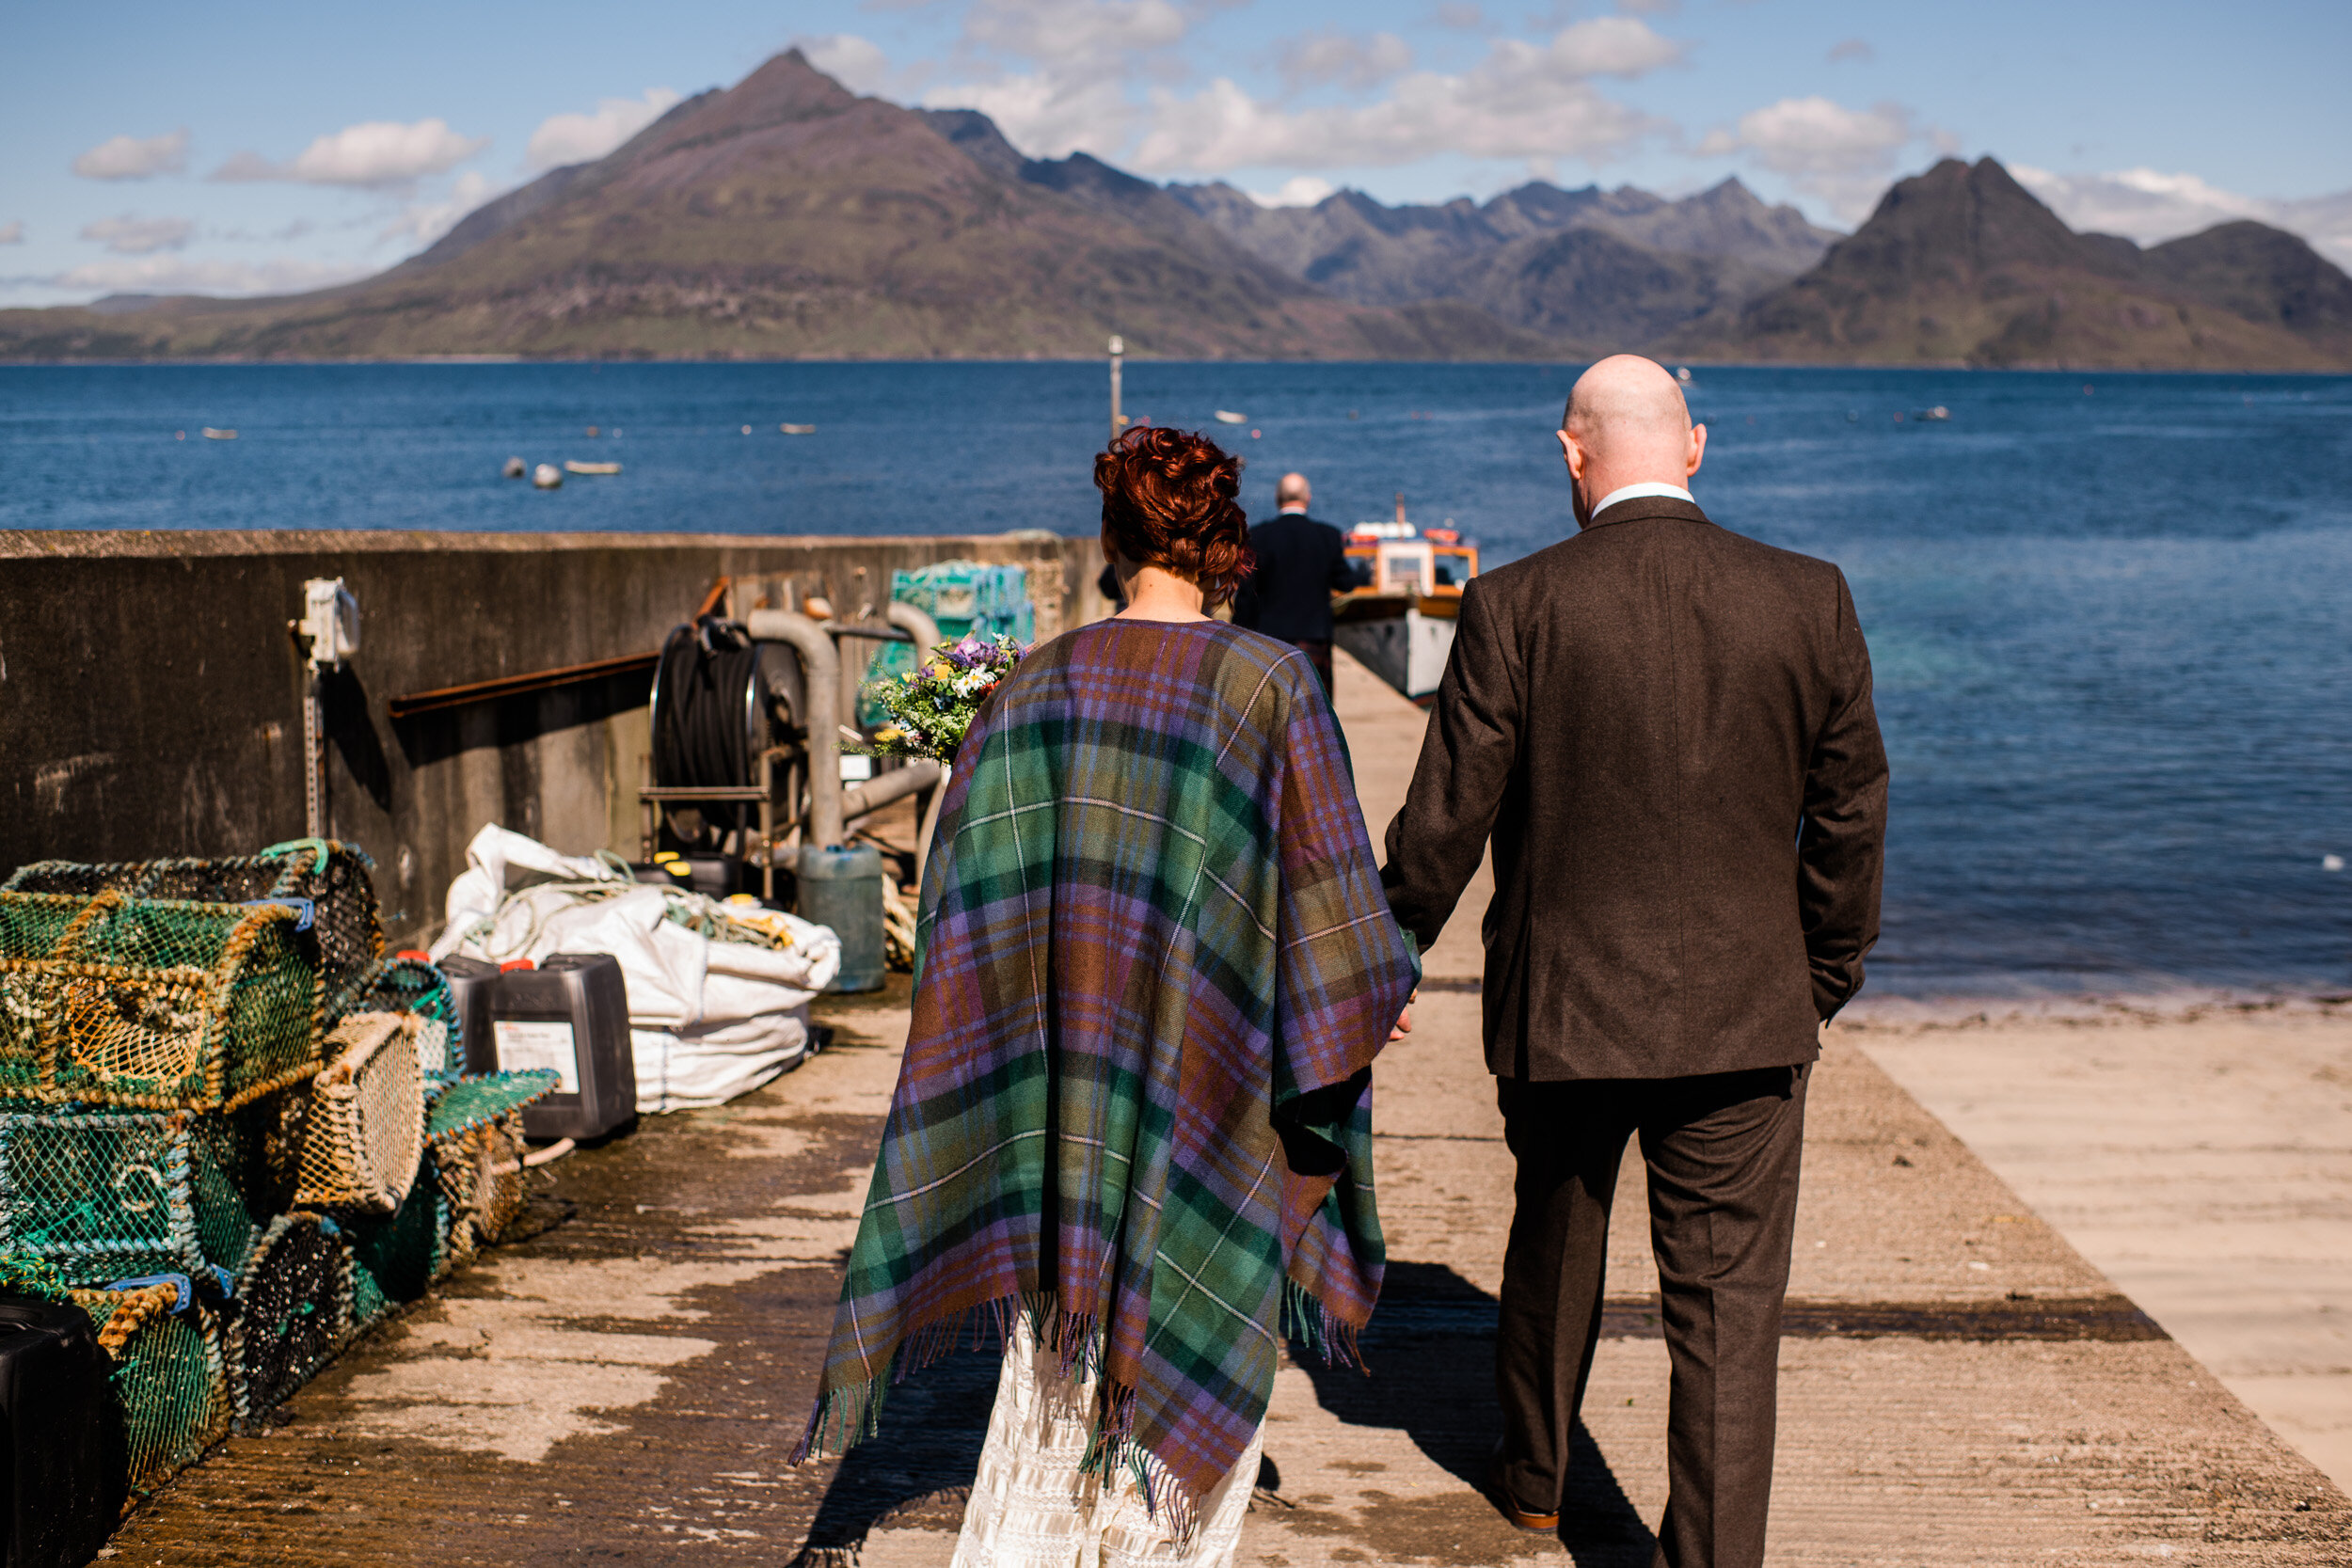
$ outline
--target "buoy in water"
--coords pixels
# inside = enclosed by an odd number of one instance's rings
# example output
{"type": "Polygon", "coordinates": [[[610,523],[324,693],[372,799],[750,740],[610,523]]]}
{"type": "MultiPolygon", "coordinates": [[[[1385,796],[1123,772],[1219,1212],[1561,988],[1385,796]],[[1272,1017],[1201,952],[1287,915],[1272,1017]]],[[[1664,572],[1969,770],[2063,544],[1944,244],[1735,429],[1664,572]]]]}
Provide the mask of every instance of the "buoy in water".
{"type": "Polygon", "coordinates": [[[532,479],[534,486],[541,489],[552,489],[560,487],[564,480],[564,472],[553,464],[541,463],[532,470],[532,479]]]}
{"type": "Polygon", "coordinates": [[[501,476],[507,479],[519,479],[525,477],[528,471],[528,466],[520,456],[510,456],[502,466],[501,476]]]}
{"type": "Polygon", "coordinates": [[[814,434],[816,430],[815,424],[785,422],[779,425],[780,432],[787,435],[802,436],[814,434]]]}

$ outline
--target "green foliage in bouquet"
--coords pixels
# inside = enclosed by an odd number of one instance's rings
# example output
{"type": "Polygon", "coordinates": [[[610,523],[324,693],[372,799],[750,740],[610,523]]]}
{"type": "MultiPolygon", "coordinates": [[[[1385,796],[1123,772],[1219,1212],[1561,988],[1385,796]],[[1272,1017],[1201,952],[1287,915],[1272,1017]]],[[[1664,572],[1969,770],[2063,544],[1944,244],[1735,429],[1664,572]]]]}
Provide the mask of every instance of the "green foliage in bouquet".
{"type": "Polygon", "coordinates": [[[959,641],[938,644],[912,672],[868,684],[865,694],[882,708],[889,720],[868,747],[846,748],[876,754],[952,762],[979,707],[1029,649],[1012,636],[968,635],[959,641]]]}

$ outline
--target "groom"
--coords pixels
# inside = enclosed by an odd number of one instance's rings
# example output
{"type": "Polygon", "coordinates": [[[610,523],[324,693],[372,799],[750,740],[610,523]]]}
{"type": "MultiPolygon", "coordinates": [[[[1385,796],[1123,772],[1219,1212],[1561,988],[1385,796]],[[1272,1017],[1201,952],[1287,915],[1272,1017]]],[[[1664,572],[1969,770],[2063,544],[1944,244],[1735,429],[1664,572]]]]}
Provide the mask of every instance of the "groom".
{"type": "Polygon", "coordinates": [[[1611,1201],[1628,1137],[1640,1137],[1670,1361],[1669,1494],[1656,1561],[1677,1568],[1754,1568],[1762,1561],[1773,1451],[1777,1346],[1797,1197],[1804,1097],[1820,1026],[1857,990],[1877,935],[1887,770],[1872,706],[1869,657],[1843,575],[1831,563],[1771,547],[1713,524],[1687,490],[1707,444],[1674,379],[1650,360],[1623,355],[1594,365],[1576,384],[1561,429],[1579,534],[1471,580],[1406,804],[1388,831],[1385,879],[1396,917],[1429,949],[1492,839],[1495,894],[1485,923],[1484,1040],[1517,1166],[1516,1205],[1504,1262],[1496,1373],[1504,1423],[1489,1483],[1499,1508],[1523,1528],[1556,1529],[1575,1422],[1599,1329],[1611,1201]]]}

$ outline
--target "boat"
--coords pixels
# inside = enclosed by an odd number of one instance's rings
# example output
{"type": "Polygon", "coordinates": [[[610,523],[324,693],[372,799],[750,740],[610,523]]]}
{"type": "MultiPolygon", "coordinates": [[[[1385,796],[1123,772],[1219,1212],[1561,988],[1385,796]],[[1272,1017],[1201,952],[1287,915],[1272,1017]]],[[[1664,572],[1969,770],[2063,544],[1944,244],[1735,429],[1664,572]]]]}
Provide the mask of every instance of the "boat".
{"type": "Polygon", "coordinates": [[[566,460],[564,466],[565,472],[576,475],[601,476],[616,475],[622,472],[622,465],[617,462],[587,462],[577,460],[566,460]]]}
{"type": "Polygon", "coordinates": [[[1217,422],[1233,425],[1239,425],[1248,423],[1248,416],[1244,413],[1222,409],[1214,410],[1214,418],[1217,422]]]}
{"type": "Polygon", "coordinates": [[[201,434],[204,438],[215,440],[234,440],[240,437],[238,431],[233,428],[202,427],[201,434]]]}
{"type": "Polygon", "coordinates": [[[1950,412],[1946,405],[1936,405],[1914,414],[1914,419],[1920,421],[1931,422],[1942,422],[1950,420],[1950,412]]]}
{"type": "Polygon", "coordinates": [[[1464,585],[1479,573],[1478,552],[1447,519],[1446,526],[1419,529],[1407,518],[1400,492],[1393,519],[1360,522],[1345,535],[1345,553],[1357,576],[1358,587],[1333,595],[1334,641],[1407,698],[1424,706],[1433,700],[1451,652],[1464,585]]]}
{"type": "Polygon", "coordinates": [[[787,435],[803,436],[814,434],[817,427],[812,423],[797,423],[786,422],[779,425],[780,432],[787,435]]]}

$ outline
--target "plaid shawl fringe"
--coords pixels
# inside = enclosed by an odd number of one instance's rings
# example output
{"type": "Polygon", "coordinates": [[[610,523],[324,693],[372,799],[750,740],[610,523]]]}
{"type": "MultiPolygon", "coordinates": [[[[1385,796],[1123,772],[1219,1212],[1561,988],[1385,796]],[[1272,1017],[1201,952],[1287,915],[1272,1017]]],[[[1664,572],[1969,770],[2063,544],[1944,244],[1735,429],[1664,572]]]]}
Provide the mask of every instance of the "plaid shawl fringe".
{"type": "Polygon", "coordinates": [[[1201,1499],[1230,1473],[1269,1396],[1284,1338],[1335,1365],[1359,1365],[1356,1338],[1376,1300],[1384,1254],[1373,1188],[1369,1068],[1418,974],[1417,954],[1389,915],[1337,726],[1311,670],[1296,651],[1217,623],[1169,627],[1110,622],[1065,635],[1029,656],[977,716],[948,790],[927,875],[910,1038],[843,1289],[817,1404],[791,1462],[841,1452],[877,1433],[889,1386],[960,1350],[1007,1342],[1023,1316],[1065,1372],[1095,1383],[1087,1473],[1133,1476],[1153,1517],[1191,1541],[1201,1499]],[[1189,1284],[1152,1294],[1166,1270],[1189,1284]]]}
{"type": "MultiPolygon", "coordinates": [[[[888,1387],[961,1351],[1001,1350],[1010,1342],[1016,1316],[1025,1317],[1040,1347],[1057,1353],[1059,1375],[1083,1379],[1098,1378],[1103,1340],[1096,1315],[1063,1311],[1054,1292],[1024,1292],[1004,1297],[915,1328],[899,1343],[887,1375],[822,1393],[802,1438],[787,1459],[789,1465],[840,1454],[877,1433],[888,1387]]],[[[1199,1525],[1198,1499],[1132,1433],[1136,1390],[1106,1379],[1099,1385],[1099,1410],[1080,1472],[1104,1477],[1123,1468],[1134,1478],[1152,1519],[1166,1507],[1169,1532],[1180,1548],[1189,1544],[1199,1525]]],[[[1285,1279],[1282,1303],[1284,1335],[1332,1367],[1363,1367],[1357,1347],[1358,1327],[1336,1316],[1305,1287],[1285,1279]]]]}

